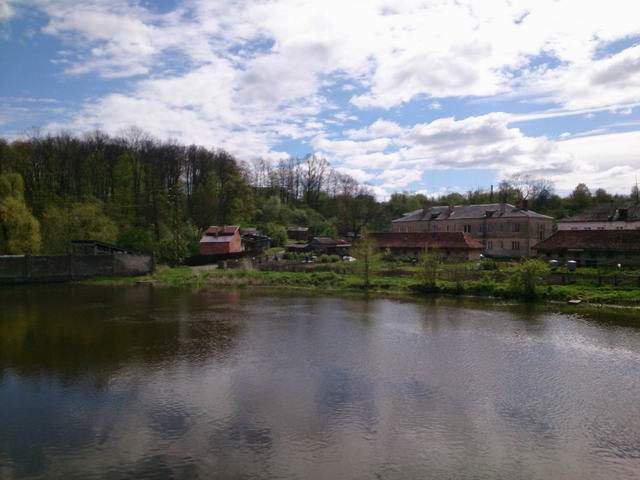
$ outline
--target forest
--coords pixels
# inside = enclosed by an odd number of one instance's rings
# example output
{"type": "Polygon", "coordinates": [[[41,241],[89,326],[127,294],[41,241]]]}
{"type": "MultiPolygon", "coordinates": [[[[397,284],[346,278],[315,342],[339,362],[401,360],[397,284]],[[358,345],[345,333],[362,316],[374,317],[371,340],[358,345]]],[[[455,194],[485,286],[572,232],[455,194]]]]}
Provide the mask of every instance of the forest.
{"type": "Polygon", "coordinates": [[[638,201],[638,188],[634,185],[629,195],[612,195],[600,187],[593,192],[581,183],[568,196],[557,195],[550,181],[523,175],[504,180],[498,186],[436,197],[406,192],[392,194],[386,201],[378,201],[369,187],[335,170],[327,160],[319,156],[292,157],[273,163],[263,160],[243,161],[222,150],[158,140],[133,127],[117,137],[95,132],[81,136],[64,133],[44,135],[36,132],[18,140],[0,139],[0,254],[65,254],[72,239],[94,239],[115,243],[137,251],[154,252],[161,262],[175,264],[196,252],[201,232],[210,225],[229,224],[258,227],[280,245],[286,242],[286,225],[308,226],[312,234],[354,239],[367,230],[389,230],[391,220],[426,205],[506,202],[516,204],[526,197],[530,209],[560,218],[583,211],[595,205],[626,201],[638,201]]]}

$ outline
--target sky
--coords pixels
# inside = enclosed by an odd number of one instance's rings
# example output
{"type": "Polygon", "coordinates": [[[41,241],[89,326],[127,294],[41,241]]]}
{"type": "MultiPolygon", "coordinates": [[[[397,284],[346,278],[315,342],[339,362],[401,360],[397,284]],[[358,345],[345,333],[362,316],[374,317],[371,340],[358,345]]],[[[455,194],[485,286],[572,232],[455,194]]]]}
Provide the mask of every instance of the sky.
{"type": "Polygon", "coordinates": [[[485,187],[520,173],[553,180],[558,193],[567,193],[582,181],[590,187],[628,194],[640,169],[640,2],[636,0],[269,0],[82,0],[0,0],[0,135],[14,140],[32,131],[81,133],[99,129],[116,135],[135,125],[159,139],[226,149],[248,163],[260,157],[275,162],[290,155],[320,154],[337,169],[371,186],[380,199],[398,191],[434,194],[485,187]]]}

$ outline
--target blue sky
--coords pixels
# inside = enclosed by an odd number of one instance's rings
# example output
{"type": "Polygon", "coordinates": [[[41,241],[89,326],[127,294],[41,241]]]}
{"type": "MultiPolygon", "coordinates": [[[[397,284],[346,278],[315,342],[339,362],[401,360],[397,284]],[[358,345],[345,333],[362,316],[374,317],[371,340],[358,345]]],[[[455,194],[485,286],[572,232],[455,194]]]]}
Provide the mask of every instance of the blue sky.
{"type": "Polygon", "coordinates": [[[551,179],[560,193],[571,190],[578,182],[619,192],[629,192],[640,166],[640,5],[631,1],[586,2],[578,0],[394,0],[310,1],[298,0],[197,0],[150,2],[126,0],[0,0],[0,135],[16,139],[33,127],[52,132],[63,130],[79,134],[99,128],[115,135],[134,125],[161,139],[225,148],[247,162],[262,158],[275,162],[289,155],[322,154],[339,170],[371,185],[381,199],[396,191],[442,192],[487,187],[513,175],[527,174],[551,179]]]}

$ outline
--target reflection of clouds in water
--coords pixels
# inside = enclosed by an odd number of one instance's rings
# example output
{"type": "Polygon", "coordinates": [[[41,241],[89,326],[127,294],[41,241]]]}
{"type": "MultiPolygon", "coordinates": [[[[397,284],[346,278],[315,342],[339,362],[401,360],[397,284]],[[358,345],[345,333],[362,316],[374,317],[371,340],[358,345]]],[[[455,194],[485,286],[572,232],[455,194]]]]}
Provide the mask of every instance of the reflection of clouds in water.
{"type": "MultiPolygon", "coordinates": [[[[476,476],[540,478],[554,472],[556,478],[577,478],[598,471],[593,459],[612,454],[619,460],[637,459],[637,440],[632,431],[640,415],[638,407],[626,404],[640,393],[638,382],[622,387],[616,383],[640,366],[632,357],[624,371],[617,370],[621,359],[584,355],[577,359],[553,343],[558,335],[578,329],[582,340],[597,346],[611,341],[611,330],[602,341],[596,328],[581,329],[580,324],[560,316],[537,318],[542,327],[525,328],[528,321],[505,311],[462,309],[444,305],[403,303],[395,301],[224,295],[217,292],[155,292],[132,297],[133,307],[115,306],[116,325],[101,331],[123,342],[114,354],[89,363],[66,383],[51,381],[57,375],[56,364],[39,370],[40,380],[16,384],[22,373],[12,373],[0,388],[2,425],[10,425],[9,440],[0,441],[1,464],[32,465],[36,472],[65,476],[110,472],[114,477],[153,475],[157,477],[209,478],[214,475],[233,477],[346,478],[381,477],[472,477],[476,476]],[[612,415],[586,431],[583,419],[597,412],[604,388],[617,391],[620,399],[608,401],[612,415]],[[26,404],[33,423],[26,416],[3,422],[26,404]],[[106,370],[101,388],[86,379],[106,370]],[[24,452],[38,452],[29,459],[24,452]]],[[[38,329],[42,317],[35,316],[35,331],[67,338],[70,334],[38,329]]]]}

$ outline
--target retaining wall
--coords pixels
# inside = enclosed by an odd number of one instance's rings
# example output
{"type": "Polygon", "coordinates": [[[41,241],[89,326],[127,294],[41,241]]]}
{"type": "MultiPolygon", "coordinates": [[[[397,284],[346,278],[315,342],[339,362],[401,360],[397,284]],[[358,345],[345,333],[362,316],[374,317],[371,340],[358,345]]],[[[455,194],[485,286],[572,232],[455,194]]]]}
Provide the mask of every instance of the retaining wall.
{"type": "Polygon", "coordinates": [[[30,283],[43,282],[60,282],[78,280],[99,276],[124,276],[143,275],[153,272],[155,265],[154,257],[150,254],[133,255],[129,254],[114,254],[110,255],[76,255],[54,256],[0,256],[0,284],[30,283]]]}

